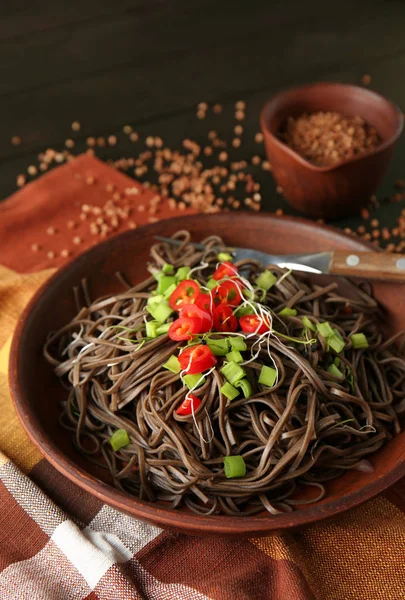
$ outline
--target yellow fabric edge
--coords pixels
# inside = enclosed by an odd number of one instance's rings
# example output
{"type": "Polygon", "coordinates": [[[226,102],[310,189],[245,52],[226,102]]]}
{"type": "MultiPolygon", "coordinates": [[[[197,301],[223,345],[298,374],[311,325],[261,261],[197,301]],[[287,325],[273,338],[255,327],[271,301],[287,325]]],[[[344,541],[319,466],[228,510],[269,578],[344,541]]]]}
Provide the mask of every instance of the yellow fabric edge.
{"type": "Polygon", "coordinates": [[[12,335],[0,350],[0,373],[2,373],[6,375],[8,374],[8,363],[11,345],[12,339],[12,335]]]}
{"type": "Polygon", "coordinates": [[[343,599],[348,600],[398,600],[405,597],[405,572],[404,567],[405,545],[405,514],[386,499],[381,496],[360,507],[349,511],[334,520],[280,536],[252,539],[250,541],[268,555],[275,559],[284,559],[292,561],[301,571],[311,588],[317,600],[343,599]]]}
{"type": "Polygon", "coordinates": [[[43,457],[29,439],[20,423],[12,402],[8,384],[8,363],[12,337],[17,321],[22,311],[36,290],[54,273],[55,269],[49,269],[33,274],[20,274],[0,265],[0,467],[11,460],[25,472],[29,472],[43,457]]]}
{"type": "Polygon", "coordinates": [[[1,348],[13,332],[17,321],[21,313],[32,296],[39,287],[54,273],[55,269],[49,269],[31,274],[22,274],[16,273],[0,265],[0,346],[1,348]]]}
{"type": "Polygon", "coordinates": [[[7,463],[7,458],[11,460],[23,471],[28,473],[43,457],[29,439],[20,423],[12,402],[8,387],[7,377],[4,373],[0,373],[0,465],[7,463]]]}

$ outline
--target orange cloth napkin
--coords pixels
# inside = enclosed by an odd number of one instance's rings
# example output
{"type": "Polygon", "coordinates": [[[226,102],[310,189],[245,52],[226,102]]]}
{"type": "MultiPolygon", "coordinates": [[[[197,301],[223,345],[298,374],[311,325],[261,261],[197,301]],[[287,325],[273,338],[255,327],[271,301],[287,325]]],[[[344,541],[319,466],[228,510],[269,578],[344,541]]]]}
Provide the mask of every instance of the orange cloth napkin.
{"type": "MultiPolygon", "coordinates": [[[[139,226],[157,219],[168,218],[176,214],[167,199],[161,199],[151,190],[145,188],[135,180],[108,166],[101,161],[86,153],[64,165],[58,167],[25,186],[6,201],[0,203],[0,263],[19,272],[30,272],[49,267],[59,267],[72,258],[103,239],[100,235],[91,233],[92,224],[100,229],[95,220],[102,219],[111,230],[108,235],[117,234],[135,225],[139,226]],[[115,213],[116,222],[110,223],[114,218],[108,211],[115,213]]],[[[180,214],[189,214],[196,211],[187,208],[180,214]]]]}

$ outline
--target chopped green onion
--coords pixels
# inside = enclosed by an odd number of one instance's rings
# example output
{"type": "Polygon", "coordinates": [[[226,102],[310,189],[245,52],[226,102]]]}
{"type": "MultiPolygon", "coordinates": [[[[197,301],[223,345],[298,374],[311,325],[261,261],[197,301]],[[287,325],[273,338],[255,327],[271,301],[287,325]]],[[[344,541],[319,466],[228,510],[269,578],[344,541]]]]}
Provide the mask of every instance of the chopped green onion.
{"type": "Polygon", "coordinates": [[[146,324],[146,336],[150,338],[156,338],[158,335],[157,331],[157,327],[160,323],[157,321],[147,321],[146,324]]]}
{"type": "Polygon", "coordinates": [[[227,338],[232,350],[244,351],[247,350],[247,345],[243,337],[241,336],[234,336],[227,338]]]}
{"type": "Polygon", "coordinates": [[[163,364],[163,368],[164,368],[174,373],[178,373],[181,371],[181,367],[180,363],[178,359],[175,355],[171,355],[167,361],[167,362],[163,364]]]}
{"type": "Polygon", "coordinates": [[[177,287],[177,285],[178,284],[174,283],[167,288],[164,293],[164,299],[169,299],[171,295],[175,290],[177,287]]]}
{"type": "Polygon", "coordinates": [[[344,339],[338,329],[334,328],[333,329],[334,335],[336,335],[339,339],[343,341],[344,339]]]}
{"type": "Polygon", "coordinates": [[[159,294],[164,294],[168,288],[172,286],[172,285],[176,285],[176,280],[174,276],[167,275],[163,275],[159,280],[158,283],[157,290],[159,294]]]}
{"type": "Polygon", "coordinates": [[[174,266],[168,263],[165,263],[162,268],[162,272],[167,275],[173,275],[174,273],[174,266]]]}
{"type": "Polygon", "coordinates": [[[109,441],[114,451],[116,451],[129,444],[130,444],[130,439],[126,430],[122,429],[117,429],[111,436],[109,441]]]}
{"type": "Polygon", "coordinates": [[[177,282],[183,281],[184,280],[188,278],[188,275],[191,269],[192,268],[188,266],[184,266],[177,269],[175,276],[177,282]]]}
{"type": "Polygon", "coordinates": [[[173,313],[173,310],[166,301],[162,301],[157,304],[153,304],[153,305],[148,307],[147,309],[154,319],[162,323],[166,321],[169,316],[173,313]]]}
{"type": "Polygon", "coordinates": [[[339,367],[341,362],[341,361],[340,357],[335,357],[335,360],[334,358],[333,364],[337,367],[339,367]]]}
{"type": "Polygon", "coordinates": [[[227,363],[221,368],[221,372],[232,385],[236,384],[239,381],[244,378],[246,374],[243,368],[235,362],[233,361],[227,363]]]}
{"type": "Polygon", "coordinates": [[[236,350],[232,350],[232,351],[226,354],[226,357],[229,362],[234,361],[232,362],[239,363],[243,362],[243,357],[240,352],[236,350]]]}
{"type": "Polygon", "coordinates": [[[352,342],[353,347],[354,349],[358,349],[367,348],[369,345],[366,336],[362,333],[357,333],[350,336],[349,336],[352,342]]]}
{"type": "Polygon", "coordinates": [[[239,395],[239,391],[233,386],[228,382],[225,382],[221,388],[220,389],[221,393],[227,398],[230,400],[232,400],[238,396],[239,395]]]}
{"type": "Polygon", "coordinates": [[[206,286],[209,290],[213,290],[218,284],[218,282],[217,281],[213,279],[209,279],[206,285],[206,286]]]}
{"type": "Polygon", "coordinates": [[[344,349],[345,345],[345,343],[343,339],[339,336],[335,334],[331,335],[333,336],[327,338],[328,343],[330,348],[331,348],[338,354],[344,349]]]}
{"type": "Polygon", "coordinates": [[[243,305],[239,307],[238,307],[236,311],[234,313],[237,318],[241,318],[240,317],[252,314],[254,312],[252,307],[248,305],[243,305]]]}
{"type": "Polygon", "coordinates": [[[330,374],[340,379],[343,379],[344,377],[343,373],[340,371],[336,365],[332,363],[327,369],[330,374]]]}
{"type": "Polygon", "coordinates": [[[192,389],[196,387],[199,387],[204,384],[206,380],[202,373],[187,375],[186,375],[182,378],[189,389],[192,389]]]}
{"type": "Polygon", "coordinates": [[[260,375],[258,381],[259,383],[268,387],[273,387],[277,378],[277,372],[274,368],[264,365],[261,370],[260,375]]]}
{"type": "Polygon", "coordinates": [[[218,260],[222,262],[226,262],[224,261],[230,262],[233,260],[233,256],[230,254],[226,252],[220,252],[217,256],[218,260]]]}
{"type": "Polygon", "coordinates": [[[164,323],[166,324],[159,325],[157,326],[156,331],[157,334],[160,335],[164,334],[168,332],[170,327],[172,323],[164,323]]]}
{"type": "Polygon", "coordinates": [[[151,306],[155,304],[158,304],[164,300],[164,296],[159,294],[160,295],[154,295],[148,298],[147,303],[148,306],[151,306]]]}
{"type": "Polygon", "coordinates": [[[276,283],[277,279],[277,277],[271,272],[267,270],[262,272],[259,276],[256,281],[256,285],[261,288],[267,291],[276,283]]]}
{"type": "Polygon", "coordinates": [[[242,389],[243,394],[245,398],[249,398],[252,394],[252,388],[250,382],[245,378],[236,383],[236,387],[242,389]]]}
{"type": "Polygon", "coordinates": [[[302,322],[304,326],[314,332],[316,331],[316,327],[315,324],[312,323],[308,317],[304,316],[303,318],[302,316],[302,322]]]}
{"type": "Polygon", "coordinates": [[[287,307],[283,308],[278,314],[281,316],[295,316],[297,315],[297,311],[298,310],[287,307]]]}
{"type": "Polygon", "coordinates": [[[229,351],[229,338],[217,339],[213,339],[207,338],[207,344],[210,349],[215,356],[225,356],[229,351]]]}
{"type": "Polygon", "coordinates": [[[151,272],[153,273],[152,274],[155,279],[155,280],[159,281],[162,276],[164,276],[164,275],[163,271],[159,270],[155,270],[151,272]]]}
{"type": "Polygon", "coordinates": [[[246,465],[243,457],[239,455],[229,456],[224,457],[224,470],[226,478],[243,477],[246,473],[246,465]]]}
{"type": "Polygon", "coordinates": [[[327,338],[334,335],[334,334],[333,330],[328,322],[323,322],[325,323],[318,323],[316,327],[317,327],[318,332],[325,338],[327,338]]]}
{"type": "Polygon", "coordinates": [[[251,301],[255,299],[255,296],[254,291],[252,291],[248,289],[244,288],[242,291],[243,296],[249,300],[251,301]]]}

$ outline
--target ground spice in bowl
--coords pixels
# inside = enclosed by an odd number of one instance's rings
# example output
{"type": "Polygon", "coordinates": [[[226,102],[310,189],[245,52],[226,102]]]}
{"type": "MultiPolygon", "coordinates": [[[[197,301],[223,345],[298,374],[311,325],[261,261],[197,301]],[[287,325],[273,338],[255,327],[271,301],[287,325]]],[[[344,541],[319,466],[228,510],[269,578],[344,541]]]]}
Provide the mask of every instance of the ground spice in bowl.
{"type": "Polygon", "coordinates": [[[296,118],[289,117],[279,137],[292,149],[314,165],[321,167],[332,166],[342,161],[350,159],[367,151],[375,149],[381,142],[377,131],[360,116],[350,117],[334,112],[317,112],[310,114],[303,114],[296,118]]]}

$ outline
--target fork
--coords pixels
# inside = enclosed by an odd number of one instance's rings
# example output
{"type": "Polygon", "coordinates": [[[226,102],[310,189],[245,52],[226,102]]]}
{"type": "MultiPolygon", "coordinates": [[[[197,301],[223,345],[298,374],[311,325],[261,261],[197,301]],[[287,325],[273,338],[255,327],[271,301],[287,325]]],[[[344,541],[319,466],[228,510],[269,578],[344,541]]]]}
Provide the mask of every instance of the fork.
{"type": "MultiPolygon", "coordinates": [[[[390,282],[405,282],[405,254],[391,254],[380,252],[332,251],[313,253],[276,255],[248,248],[238,247],[227,248],[236,261],[250,259],[257,260],[265,266],[272,264],[280,267],[298,271],[304,271],[309,273],[339,275],[349,277],[359,277],[390,282]]],[[[156,239],[174,246],[179,246],[185,242],[174,239],[155,235],[156,239]]],[[[197,250],[204,250],[205,246],[199,242],[190,244],[197,250]]],[[[223,248],[218,248],[218,252],[223,251],[223,248]]]]}

